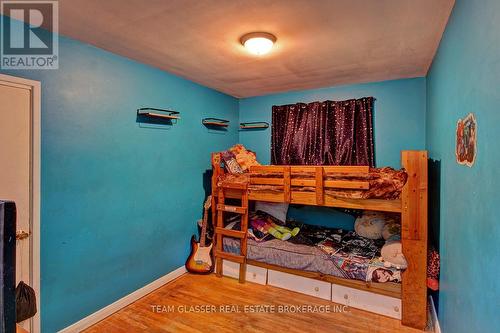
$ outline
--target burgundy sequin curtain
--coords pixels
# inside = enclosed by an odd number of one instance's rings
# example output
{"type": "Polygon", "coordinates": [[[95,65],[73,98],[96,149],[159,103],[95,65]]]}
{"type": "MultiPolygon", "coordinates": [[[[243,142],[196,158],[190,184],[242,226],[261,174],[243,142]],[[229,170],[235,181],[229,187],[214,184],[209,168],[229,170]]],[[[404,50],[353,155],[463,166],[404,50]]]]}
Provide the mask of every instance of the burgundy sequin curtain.
{"type": "Polygon", "coordinates": [[[307,104],[302,103],[272,107],[272,114],[271,163],[278,165],[364,165],[375,166],[373,128],[373,111],[374,97],[368,97],[355,100],[315,102],[307,104]]]}

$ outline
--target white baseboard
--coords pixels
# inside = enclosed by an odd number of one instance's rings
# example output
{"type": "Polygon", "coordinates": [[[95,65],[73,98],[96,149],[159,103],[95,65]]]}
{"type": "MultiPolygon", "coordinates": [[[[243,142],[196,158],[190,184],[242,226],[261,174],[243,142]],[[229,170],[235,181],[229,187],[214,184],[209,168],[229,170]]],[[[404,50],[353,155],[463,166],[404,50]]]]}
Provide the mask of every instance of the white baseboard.
{"type": "Polygon", "coordinates": [[[437,314],[433,300],[434,299],[430,296],[429,295],[430,307],[431,318],[433,325],[434,331],[432,332],[437,333],[441,333],[440,327],[438,319],[437,314]]]}
{"type": "Polygon", "coordinates": [[[122,298],[75,323],[59,331],[59,333],[75,333],[80,332],[102,320],[123,308],[148,294],[162,286],[186,273],[186,268],[182,266],[139,289],[122,298]]]}

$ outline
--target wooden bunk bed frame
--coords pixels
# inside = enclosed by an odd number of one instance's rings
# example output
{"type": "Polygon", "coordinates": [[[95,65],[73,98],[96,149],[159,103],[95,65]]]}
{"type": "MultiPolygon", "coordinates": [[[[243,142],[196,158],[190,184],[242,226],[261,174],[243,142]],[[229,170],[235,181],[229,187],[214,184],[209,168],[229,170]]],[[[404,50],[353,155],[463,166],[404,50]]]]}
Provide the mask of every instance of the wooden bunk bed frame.
{"type": "MultiPolygon", "coordinates": [[[[428,192],[427,161],[427,151],[401,151],[401,165],[409,176],[399,199],[392,200],[378,199],[347,199],[331,197],[325,191],[331,189],[346,189],[367,190],[370,183],[363,181],[347,181],[325,180],[326,176],[333,173],[369,173],[369,167],[365,166],[256,166],[250,168],[249,187],[244,196],[253,201],[286,202],[292,204],[297,204],[401,213],[402,236],[403,252],[408,262],[408,267],[402,274],[402,284],[368,282],[346,279],[314,272],[291,269],[247,259],[241,261],[240,281],[244,282],[241,277],[247,263],[252,265],[329,282],[335,284],[372,292],[402,299],[401,320],[403,325],[420,329],[424,329],[427,324],[427,292],[426,281],[427,259],[427,200],[428,192]],[[282,186],[282,191],[272,191],[252,190],[251,185],[261,185],[282,186]],[[314,192],[294,191],[293,186],[305,186],[314,188],[314,192]]],[[[225,172],[221,162],[220,153],[212,153],[213,174],[212,179],[212,207],[217,207],[218,197],[242,199],[242,189],[226,188],[222,193],[217,184],[218,180],[225,172]]],[[[222,260],[217,257],[217,275],[222,275],[222,260]]],[[[217,209],[212,209],[212,222],[217,220],[217,209]]],[[[246,256],[246,247],[241,253],[246,256]]],[[[246,246],[246,236],[243,242],[246,246]]]]}

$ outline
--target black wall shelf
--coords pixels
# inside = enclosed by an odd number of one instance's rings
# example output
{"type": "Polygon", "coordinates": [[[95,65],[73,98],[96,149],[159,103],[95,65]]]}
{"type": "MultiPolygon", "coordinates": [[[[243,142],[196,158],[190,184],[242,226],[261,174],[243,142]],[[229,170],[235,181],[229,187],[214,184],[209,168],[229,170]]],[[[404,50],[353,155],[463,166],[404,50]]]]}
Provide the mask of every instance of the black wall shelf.
{"type": "Polygon", "coordinates": [[[227,128],[229,125],[229,120],[222,119],[216,118],[203,118],[202,120],[202,124],[210,128],[227,128]]]}
{"type": "Polygon", "coordinates": [[[137,109],[136,122],[140,124],[158,125],[161,127],[154,127],[157,128],[165,128],[165,126],[171,126],[177,123],[178,120],[181,119],[179,115],[180,113],[176,111],[164,109],[146,107],[137,109]]]}
{"type": "Polygon", "coordinates": [[[269,123],[267,122],[242,122],[244,123],[240,123],[240,129],[243,130],[250,130],[265,129],[269,128],[269,123]]]}
{"type": "Polygon", "coordinates": [[[137,109],[137,115],[140,116],[144,116],[162,118],[166,119],[177,120],[181,118],[177,115],[181,114],[179,112],[165,109],[153,108],[141,108],[137,109]]]}

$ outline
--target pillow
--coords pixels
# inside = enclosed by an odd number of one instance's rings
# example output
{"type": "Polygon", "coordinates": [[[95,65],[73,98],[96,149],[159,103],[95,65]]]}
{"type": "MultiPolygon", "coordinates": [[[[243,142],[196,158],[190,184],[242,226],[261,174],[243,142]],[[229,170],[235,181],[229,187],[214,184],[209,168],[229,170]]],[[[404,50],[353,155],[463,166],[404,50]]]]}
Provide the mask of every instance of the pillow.
{"type": "Polygon", "coordinates": [[[224,164],[227,170],[230,174],[239,174],[243,173],[243,171],[237,161],[234,154],[229,151],[225,151],[221,153],[221,156],[224,162],[224,164]]]}
{"type": "Polygon", "coordinates": [[[385,217],[382,213],[372,212],[365,212],[362,216],[357,218],[354,225],[355,232],[359,235],[366,238],[373,239],[378,239],[382,238],[382,231],[385,224],[385,217]]]}
{"type": "Polygon", "coordinates": [[[278,220],[284,224],[286,223],[286,218],[289,205],[288,203],[276,203],[260,201],[256,201],[255,208],[256,211],[261,211],[266,213],[270,215],[278,220]]]}
{"type": "Polygon", "coordinates": [[[237,144],[235,145],[228,150],[232,153],[233,153],[237,162],[241,168],[243,172],[247,171],[250,167],[256,165],[260,165],[256,158],[256,154],[255,153],[248,150],[241,144],[237,144]]]}

